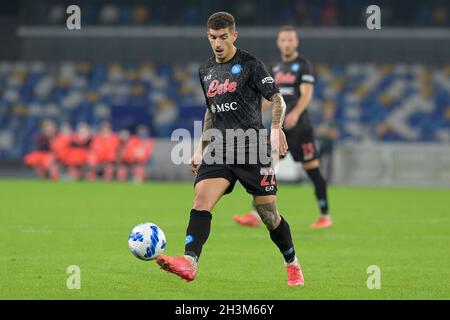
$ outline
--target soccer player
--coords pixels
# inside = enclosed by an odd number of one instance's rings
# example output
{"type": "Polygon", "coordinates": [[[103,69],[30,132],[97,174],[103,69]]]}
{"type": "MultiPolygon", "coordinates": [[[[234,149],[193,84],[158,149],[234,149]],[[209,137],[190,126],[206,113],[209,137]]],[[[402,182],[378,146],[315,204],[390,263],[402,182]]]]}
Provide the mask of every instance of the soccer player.
{"type": "MultiPolygon", "coordinates": [[[[312,65],[308,60],[301,56],[298,51],[298,37],[296,31],[292,26],[285,26],[280,29],[277,38],[277,45],[281,55],[281,61],[274,66],[272,70],[276,84],[278,85],[287,105],[287,114],[284,121],[286,138],[292,155],[296,162],[301,162],[305,171],[314,185],[316,199],[317,199],[321,214],[317,221],[309,226],[313,229],[331,227],[332,223],[328,210],[327,185],[320,171],[320,164],[318,154],[314,140],[314,133],[312,123],[308,114],[307,107],[313,97],[314,79],[312,65]]],[[[232,218],[242,225],[256,227],[261,226],[261,221],[257,213],[255,207],[253,210],[242,216],[237,215],[232,218]]],[[[264,108],[271,104],[265,102],[264,108]]]]}
{"type": "Polygon", "coordinates": [[[43,120],[41,127],[41,132],[38,133],[36,137],[36,144],[37,150],[30,153],[25,156],[24,160],[25,164],[33,168],[39,177],[45,177],[43,178],[49,177],[53,180],[57,180],[59,177],[57,170],[55,168],[55,156],[52,151],[51,146],[56,134],[56,127],[54,122],[50,120],[43,120]]]}
{"type": "Polygon", "coordinates": [[[62,160],[63,164],[68,167],[69,176],[75,180],[81,180],[83,173],[83,169],[87,162],[88,153],[89,147],[92,141],[91,129],[88,124],[84,122],[80,122],[77,126],[76,132],[71,135],[70,144],[65,153],[62,160]]]}
{"type": "Polygon", "coordinates": [[[87,158],[88,170],[87,178],[92,181],[97,179],[97,170],[99,165],[103,165],[103,177],[105,181],[111,181],[114,175],[114,162],[116,158],[116,152],[120,142],[116,134],[112,131],[110,121],[103,121],[100,125],[100,129],[98,133],[93,136],[89,151],[87,158]]]}
{"type": "Polygon", "coordinates": [[[130,137],[130,134],[128,130],[121,130],[120,135],[120,141],[121,141],[117,156],[118,164],[117,177],[119,181],[126,181],[128,174],[129,168],[132,169],[133,181],[137,183],[143,183],[146,177],[146,171],[145,167],[153,153],[154,145],[154,139],[150,138],[149,135],[148,128],[144,125],[139,125],[136,130],[136,134],[130,137]]]}
{"type": "Polygon", "coordinates": [[[59,132],[56,135],[52,141],[51,148],[53,152],[55,157],[55,161],[53,166],[53,170],[55,178],[59,180],[60,172],[60,164],[64,164],[64,160],[67,153],[69,149],[72,135],[72,130],[69,122],[63,122],[60,126],[59,132]]]}
{"type": "Polygon", "coordinates": [[[129,142],[131,138],[130,130],[125,129],[121,129],[119,133],[119,145],[117,151],[116,159],[117,173],[117,179],[122,182],[126,181],[128,177],[128,168],[130,165],[131,160],[129,155],[129,142]]]}
{"type": "Polygon", "coordinates": [[[184,256],[176,257],[161,256],[156,260],[162,269],[175,274],[188,281],[195,280],[198,260],[210,232],[213,208],[223,195],[232,192],[237,179],[253,197],[255,207],[267,228],[271,239],[283,255],[287,271],[289,286],[302,286],[304,281],[294,248],[289,225],[276,208],[276,183],[274,171],[270,163],[272,150],[284,155],[287,151],[287,145],[282,126],[286,106],[282,96],[272,78],[265,68],[263,63],[251,54],[234,46],[237,36],[234,18],[230,13],[218,12],[210,16],[207,23],[207,35],[214,55],[200,66],[199,73],[200,80],[205,96],[207,107],[205,115],[202,139],[190,162],[191,168],[196,177],[195,184],[195,196],[186,233],[185,249],[184,256]],[[261,122],[261,96],[272,102],[273,111],[270,140],[261,122]],[[220,136],[235,135],[240,142],[248,133],[249,139],[243,144],[236,144],[234,138],[220,140],[220,136]],[[228,161],[231,153],[245,156],[244,161],[228,161]],[[256,149],[265,150],[257,160],[252,159],[258,153],[256,149]],[[252,132],[258,137],[255,142],[252,132]],[[264,155],[270,158],[265,162],[264,155]]]}

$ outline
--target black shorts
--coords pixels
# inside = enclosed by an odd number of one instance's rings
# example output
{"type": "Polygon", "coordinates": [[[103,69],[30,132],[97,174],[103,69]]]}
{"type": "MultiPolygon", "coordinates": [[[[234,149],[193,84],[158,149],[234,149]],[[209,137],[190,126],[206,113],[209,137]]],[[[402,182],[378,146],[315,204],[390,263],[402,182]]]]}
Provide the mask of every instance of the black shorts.
{"type": "Polygon", "coordinates": [[[237,164],[228,165],[226,164],[208,164],[202,163],[198,171],[194,184],[194,186],[200,181],[213,178],[226,178],[230,183],[230,185],[225,192],[225,194],[231,193],[237,180],[242,184],[248,193],[257,196],[276,195],[277,191],[275,172],[272,168],[256,164],[243,164],[245,165],[237,164]]]}
{"type": "Polygon", "coordinates": [[[315,144],[314,133],[313,127],[308,124],[298,124],[293,128],[285,131],[288,147],[295,161],[304,163],[312,161],[318,159],[319,157],[318,151],[315,144]]]}

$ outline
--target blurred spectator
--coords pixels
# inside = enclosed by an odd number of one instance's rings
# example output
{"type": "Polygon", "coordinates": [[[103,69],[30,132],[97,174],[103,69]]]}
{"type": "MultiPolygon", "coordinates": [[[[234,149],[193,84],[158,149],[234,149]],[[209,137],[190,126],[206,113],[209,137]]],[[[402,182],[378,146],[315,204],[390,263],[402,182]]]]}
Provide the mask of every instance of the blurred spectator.
{"type": "Polygon", "coordinates": [[[119,133],[119,144],[116,157],[117,169],[117,179],[122,182],[127,180],[128,176],[128,161],[126,160],[128,157],[126,154],[126,147],[129,141],[130,141],[131,135],[130,131],[126,129],[122,129],[119,133]]]}
{"type": "Polygon", "coordinates": [[[189,24],[194,24],[201,19],[201,14],[200,16],[199,8],[197,5],[191,4],[190,6],[189,4],[185,11],[185,16],[184,20],[189,24]]]}
{"type": "Polygon", "coordinates": [[[105,4],[101,10],[100,17],[100,21],[105,24],[113,24],[119,21],[120,12],[119,8],[115,5],[111,4],[107,4],[106,6],[105,4]]]}
{"type": "Polygon", "coordinates": [[[51,150],[51,145],[54,138],[56,134],[56,127],[54,122],[50,120],[44,120],[41,126],[41,132],[38,133],[36,137],[36,151],[34,151],[25,156],[24,160],[25,164],[33,168],[38,176],[45,178],[57,179],[58,177],[57,173],[54,167],[55,162],[55,158],[51,150]]]}
{"type": "Polygon", "coordinates": [[[337,24],[337,14],[338,14],[337,10],[337,6],[335,1],[331,1],[331,2],[326,4],[322,9],[321,14],[321,25],[328,26],[333,26],[337,24]]]}
{"type": "Polygon", "coordinates": [[[257,17],[258,16],[256,12],[257,8],[257,6],[255,2],[246,0],[248,1],[239,1],[236,5],[235,9],[237,21],[242,24],[246,24],[250,25],[254,24],[257,17]]]}
{"type": "Polygon", "coordinates": [[[87,159],[88,170],[87,177],[90,180],[96,180],[98,167],[102,165],[104,181],[110,181],[113,179],[114,171],[114,162],[119,144],[119,139],[115,133],[111,130],[111,124],[107,121],[103,121],[100,125],[100,129],[98,133],[93,136],[87,159]]]}
{"type": "Polygon", "coordinates": [[[418,9],[416,20],[419,25],[423,26],[427,26],[431,24],[432,16],[431,10],[428,4],[422,4],[419,10],[418,9]]]}
{"type": "Polygon", "coordinates": [[[143,125],[138,125],[135,135],[131,136],[128,130],[121,130],[120,135],[120,145],[118,155],[118,166],[117,177],[119,181],[126,181],[128,177],[128,173],[131,168],[134,179],[132,180],[138,183],[142,183],[146,177],[146,172],[145,167],[153,153],[154,144],[154,140],[149,137],[149,132],[147,127],[143,125]]]}
{"type": "MultiPolygon", "coordinates": [[[[310,26],[312,23],[310,15],[308,13],[308,6],[305,0],[301,0],[296,2],[295,8],[293,11],[293,15],[292,20],[295,25],[310,26]]],[[[290,10],[287,9],[288,14],[290,14],[290,10]]]]}
{"type": "Polygon", "coordinates": [[[391,125],[387,122],[383,122],[379,124],[378,124],[376,128],[376,132],[377,138],[381,140],[385,139],[386,136],[390,134],[394,134],[395,131],[393,129],[391,125]]]}
{"type": "Polygon", "coordinates": [[[60,5],[53,5],[49,12],[49,19],[52,24],[58,24],[65,20],[65,15],[66,15],[64,6],[60,5]]]}
{"type": "Polygon", "coordinates": [[[447,23],[448,21],[448,7],[440,6],[436,6],[433,11],[433,19],[434,25],[443,25],[447,23]]]}
{"type": "Polygon", "coordinates": [[[59,131],[53,140],[51,148],[54,153],[55,157],[55,172],[59,178],[60,172],[60,164],[64,164],[64,160],[66,155],[69,150],[70,145],[72,136],[72,130],[70,125],[68,122],[64,122],[61,126],[59,131]]]}
{"type": "Polygon", "coordinates": [[[149,12],[147,7],[143,5],[137,5],[137,6],[133,8],[132,15],[132,17],[133,23],[138,24],[142,24],[146,23],[149,18],[149,12]]]}
{"type": "Polygon", "coordinates": [[[153,153],[155,140],[150,137],[149,128],[143,124],[138,126],[134,135],[130,135],[129,131],[125,129],[121,130],[119,134],[114,133],[111,128],[111,124],[106,120],[101,123],[98,133],[92,135],[89,125],[83,122],[79,123],[76,132],[72,134],[70,123],[63,122],[58,133],[55,124],[52,120],[46,120],[42,123],[41,130],[36,136],[36,150],[24,157],[24,162],[35,170],[38,176],[57,180],[60,176],[61,169],[66,168],[70,177],[75,180],[86,178],[91,181],[96,179],[98,174],[102,173],[105,181],[112,181],[117,170],[117,179],[121,181],[127,181],[130,170],[134,182],[142,183],[146,178],[146,166],[153,153]]]}
{"type": "Polygon", "coordinates": [[[72,135],[70,145],[65,156],[63,158],[63,162],[68,168],[69,174],[72,179],[77,180],[82,178],[83,169],[87,161],[88,153],[90,144],[92,140],[91,135],[91,130],[88,124],[84,122],[80,122],[77,127],[77,131],[72,135]]]}

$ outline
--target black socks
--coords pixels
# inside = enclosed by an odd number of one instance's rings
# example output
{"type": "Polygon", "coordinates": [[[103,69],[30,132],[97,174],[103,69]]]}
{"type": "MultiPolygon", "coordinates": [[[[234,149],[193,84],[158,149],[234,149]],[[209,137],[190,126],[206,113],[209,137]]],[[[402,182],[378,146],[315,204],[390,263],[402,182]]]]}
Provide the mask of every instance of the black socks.
{"type": "Polygon", "coordinates": [[[188,227],[186,232],[185,249],[185,254],[193,257],[197,261],[199,258],[204,244],[207,240],[210,233],[212,216],[209,211],[201,211],[192,209],[190,215],[190,219],[188,227]]]}
{"type": "MultiPolygon", "coordinates": [[[[189,255],[198,261],[203,247],[209,236],[211,225],[212,216],[210,212],[192,209],[191,211],[189,224],[186,232],[185,255],[189,255]]],[[[281,221],[277,228],[273,230],[269,230],[270,236],[272,240],[277,246],[283,255],[286,262],[289,263],[295,260],[295,252],[289,225],[281,215],[281,221]]]]}
{"type": "Polygon", "coordinates": [[[272,241],[276,244],[280,251],[283,255],[286,262],[287,263],[294,261],[295,257],[295,252],[289,225],[281,215],[281,220],[279,226],[273,230],[269,230],[272,241]]]}
{"type": "Polygon", "coordinates": [[[328,214],[328,209],[327,188],[326,181],[325,181],[320,172],[319,168],[315,168],[310,170],[306,170],[306,172],[313,183],[315,188],[315,193],[322,215],[324,215],[328,214]]]}

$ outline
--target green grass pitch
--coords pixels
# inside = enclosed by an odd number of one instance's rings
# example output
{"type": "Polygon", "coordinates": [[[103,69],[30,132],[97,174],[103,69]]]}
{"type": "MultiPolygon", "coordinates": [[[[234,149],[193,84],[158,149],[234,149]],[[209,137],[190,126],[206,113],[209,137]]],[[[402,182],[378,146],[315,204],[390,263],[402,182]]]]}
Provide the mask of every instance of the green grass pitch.
{"type": "Polygon", "coordinates": [[[0,185],[0,299],[450,299],[450,221],[449,190],[330,187],[330,206],[335,225],[329,230],[309,230],[308,225],[318,216],[312,188],[308,186],[279,185],[279,210],[289,222],[305,277],[305,287],[289,289],[280,253],[271,242],[265,228],[251,229],[240,227],[231,220],[232,215],[249,210],[250,196],[238,185],[232,194],[224,197],[214,211],[211,235],[201,257],[197,279],[189,284],[163,271],[152,261],[141,261],[132,256],[127,247],[128,235],[134,225],[146,221],[158,224],[165,232],[167,239],[166,254],[177,255],[183,253],[185,232],[193,195],[192,184],[150,183],[142,185],[111,183],[78,183],[1,180],[0,185]],[[81,270],[81,290],[69,290],[66,286],[68,265],[78,265],[81,270]],[[381,290],[367,289],[367,267],[375,264],[381,268],[381,290]]]}

